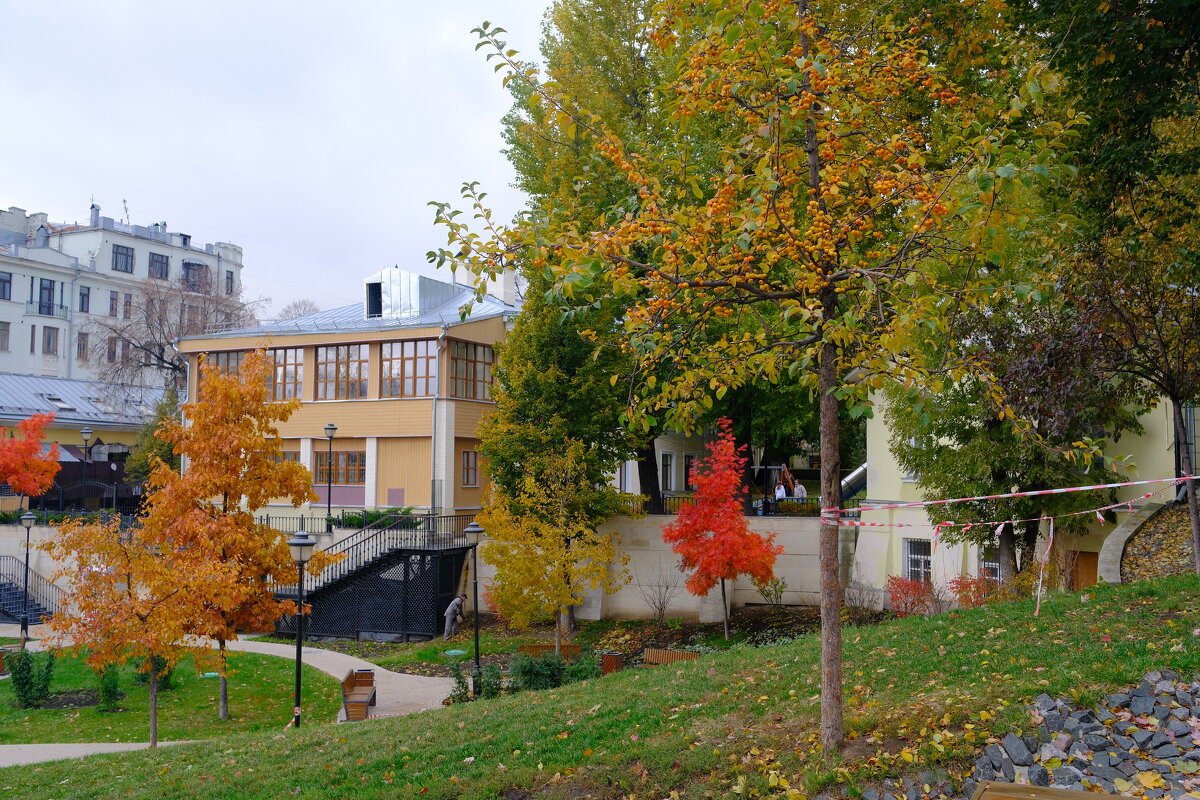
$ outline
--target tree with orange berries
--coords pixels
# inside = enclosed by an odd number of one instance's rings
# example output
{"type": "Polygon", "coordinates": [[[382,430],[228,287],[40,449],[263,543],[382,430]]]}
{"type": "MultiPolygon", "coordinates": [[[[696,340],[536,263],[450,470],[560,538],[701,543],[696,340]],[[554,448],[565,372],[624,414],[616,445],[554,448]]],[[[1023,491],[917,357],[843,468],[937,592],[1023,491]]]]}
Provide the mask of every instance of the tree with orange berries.
{"type": "MultiPolygon", "coordinates": [[[[770,0],[715,4],[667,0],[656,7],[652,37],[675,63],[656,100],[671,107],[673,125],[636,149],[511,53],[493,28],[477,30],[490,56],[507,65],[506,82],[523,81],[557,124],[567,122],[624,174],[629,190],[624,206],[597,226],[524,217],[511,227],[480,231],[447,204],[435,204],[450,241],[430,258],[492,279],[518,259],[529,258],[556,282],[550,294],[570,311],[616,296],[629,304],[618,339],[635,361],[629,421],[646,427],[662,421],[692,429],[720,397],[755,381],[797,383],[819,398],[821,497],[827,512],[821,532],[822,746],[833,753],[843,739],[839,551],[839,406],[854,419],[870,413],[870,393],[890,378],[932,389],[975,373],[991,388],[996,382],[965,353],[921,346],[962,308],[984,305],[1008,289],[994,273],[1016,248],[1037,246],[1031,205],[1043,183],[1067,171],[1060,160],[1075,121],[1042,101],[1059,87],[1034,44],[1017,40],[999,4],[955,5],[909,19],[857,3],[770,0]],[[701,129],[720,136],[717,169],[699,173],[686,157],[701,129]]],[[[468,183],[463,198],[480,214],[484,206],[476,186],[468,183]]]]}
{"type": "Polygon", "coordinates": [[[57,444],[52,444],[44,454],[42,444],[45,431],[54,418],[52,412],[34,415],[17,423],[16,430],[21,436],[15,436],[12,429],[0,425],[0,483],[6,483],[14,492],[28,497],[39,496],[49,489],[60,468],[57,444]]]}
{"type": "Polygon", "coordinates": [[[714,585],[720,582],[725,638],[729,638],[728,602],[725,582],[745,573],[764,585],[772,579],[774,562],[784,548],[773,544],[774,536],[764,537],[750,531],[739,496],[745,491],[741,481],[746,459],[736,445],[729,418],[720,418],[717,422],[718,434],[708,445],[709,456],[696,460],[689,480],[696,488],[692,501],[681,506],[676,521],[663,528],[663,538],[681,557],[680,570],[692,572],[686,583],[687,590],[697,596],[707,595],[714,585]]]}

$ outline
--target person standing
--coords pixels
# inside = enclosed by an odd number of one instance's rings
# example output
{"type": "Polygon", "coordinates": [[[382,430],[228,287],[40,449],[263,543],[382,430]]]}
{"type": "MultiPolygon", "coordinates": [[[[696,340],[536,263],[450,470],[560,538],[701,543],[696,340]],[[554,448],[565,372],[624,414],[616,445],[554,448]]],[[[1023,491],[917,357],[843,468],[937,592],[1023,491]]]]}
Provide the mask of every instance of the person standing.
{"type": "Polygon", "coordinates": [[[463,616],[463,608],[467,595],[464,593],[454,598],[444,612],[445,619],[444,634],[444,640],[448,640],[452,636],[458,633],[459,624],[463,616]]]}

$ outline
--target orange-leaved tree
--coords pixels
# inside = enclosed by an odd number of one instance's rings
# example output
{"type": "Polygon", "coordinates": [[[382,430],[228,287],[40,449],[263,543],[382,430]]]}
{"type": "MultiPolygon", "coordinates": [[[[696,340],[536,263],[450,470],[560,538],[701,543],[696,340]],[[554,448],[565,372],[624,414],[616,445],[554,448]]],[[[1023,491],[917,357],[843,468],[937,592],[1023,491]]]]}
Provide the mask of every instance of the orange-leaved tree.
{"type": "Polygon", "coordinates": [[[742,477],[746,459],[735,443],[731,422],[727,417],[717,420],[718,433],[715,439],[707,444],[708,456],[696,460],[690,478],[696,489],[693,501],[681,506],[676,521],[663,528],[663,538],[681,557],[681,571],[692,571],[686,582],[687,591],[699,596],[705,595],[720,582],[725,638],[729,638],[728,606],[725,582],[745,573],[763,585],[772,580],[774,562],[784,549],[774,544],[774,534],[764,537],[750,531],[741,500],[743,492],[742,477]]]}
{"type": "Polygon", "coordinates": [[[12,429],[0,426],[0,483],[6,483],[13,491],[26,496],[39,496],[49,489],[60,468],[57,444],[53,444],[43,453],[42,443],[45,430],[54,419],[54,413],[43,413],[34,415],[17,423],[16,430],[21,435],[15,437],[12,429]]]}
{"type": "Polygon", "coordinates": [[[105,522],[70,521],[62,527],[60,535],[44,545],[61,566],[56,575],[65,585],[59,611],[50,618],[48,643],[53,649],[85,654],[86,663],[99,673],[111,665],[132,662],[150,678],[150,747],[156,746],[158,738],[158,680],[188,654],[194,655],[198,669],[216,654],[189,638],[207,605],[220,597],[235,577],[235,565],[214,560],[206,549],[171,545],[150,537],[148,529],[137,526],[123,528],[119,516],[105,522]]]}
{"type": "MultiPolygon", "coordinates": [[[[226,576],[230,583],[206,603],[192,632],[215,640],[219,652],[220,719],[229,719],[226,673],[226,645],[242,631],[260,631],[270,627],[282,616],[296,612],[294,602],[275,598],[274,584],[293,584],[296,570],[284,534],[255,520],[255,511],[280,497],[296,506],[317,499],[311,488],[311,472],[300,463],[284,460],[276,425],[288,419],[301,403],[298,399],[274,402],[268,378],[274,365],[262,350],[247,354],[238,371],[226,371],[205,360],[201,360],[197,401],[184,405],[185,424],[170,420],[156,433],[187,460],[182,475],[157,458],[148,481],[151,490],[144,507],[142,523],[151,539],[206,551],[214,561],[234,566],[226,576]]],[[[330,557],[317,552],[307,568],[314,575],[330,562],[330,557]]]]}

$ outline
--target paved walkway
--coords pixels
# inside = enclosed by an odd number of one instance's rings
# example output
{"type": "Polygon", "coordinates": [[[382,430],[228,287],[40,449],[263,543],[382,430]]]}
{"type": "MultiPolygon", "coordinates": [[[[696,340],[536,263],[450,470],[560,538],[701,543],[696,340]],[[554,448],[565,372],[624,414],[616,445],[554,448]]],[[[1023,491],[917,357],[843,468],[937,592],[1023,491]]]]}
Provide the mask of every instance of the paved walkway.
{"type": "MultiPolygon", "coordinates": [[[[453,686],[453,679],[410,675],[388,671],[362,659],[328,650],[304,646],[302,653],[304,663],[317,668],[340,681],[351,669],[374,669],[377,689],[377,706],[370,708],[370,719],[399,715],[440,707],[442,699],[448,696],[453,686]]],[[[82,757],[90,754],[146,749],[147,743],[59,743],[52,744],[0,745],[0,767],[82,757]]],[[[249,639],[230,643],[230,650],[272,655],[295,660],[295,644],[270,643],[249,639]]],[[[0,637],[19,637],[19,625],[0,624],[0,637]]],[[[30,631],[31,637],[36,640],[45,632],[41,626],[33,626],[30,631]]],[[[40,649],[39,642],[31,640],[30,649],[40,649]]],[[[159,742],[164,746],[180,742],[159,742]]],[[[339,712],[338,721],[342,721],[344,712],[339,712]]]]}

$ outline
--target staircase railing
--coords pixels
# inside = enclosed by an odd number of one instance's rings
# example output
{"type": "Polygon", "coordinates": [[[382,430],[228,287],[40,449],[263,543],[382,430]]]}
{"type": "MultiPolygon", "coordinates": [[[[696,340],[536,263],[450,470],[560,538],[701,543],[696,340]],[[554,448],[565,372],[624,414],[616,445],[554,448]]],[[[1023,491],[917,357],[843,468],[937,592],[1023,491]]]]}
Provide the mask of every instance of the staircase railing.
{"type": "MultiPolygon", "coordinates": [[[[31,609],[39,607],[49,614],[57,613],[59,606],[60,588],[30,569],[28,576],[28,593],[31,609]]],[[[25,571],[24,560],[11,556],[0,556],[0,579],[8,582],[19,590],[24,589],[25,571]]],[[[4,603],[4,612],[19,619],[24,611],[24,600],[18,595],[14,600],[4,603]]]]}
{"type": "MultiPolygon", "coordinates": [[[[322,552],[333,554],[345,554],[345,558],[327,567],[318,576],[305,576],[305,590],[308,594],[341,578],[392,552],[402,549],[441,549],[470,544],[465,535],[465,529],[475,515],[427,516],[396,514],[384,517],[346,537],[322,552]]],[[[274,589],[278,594],[296,595],[296,583],[277,584],[274,589]]]]}

